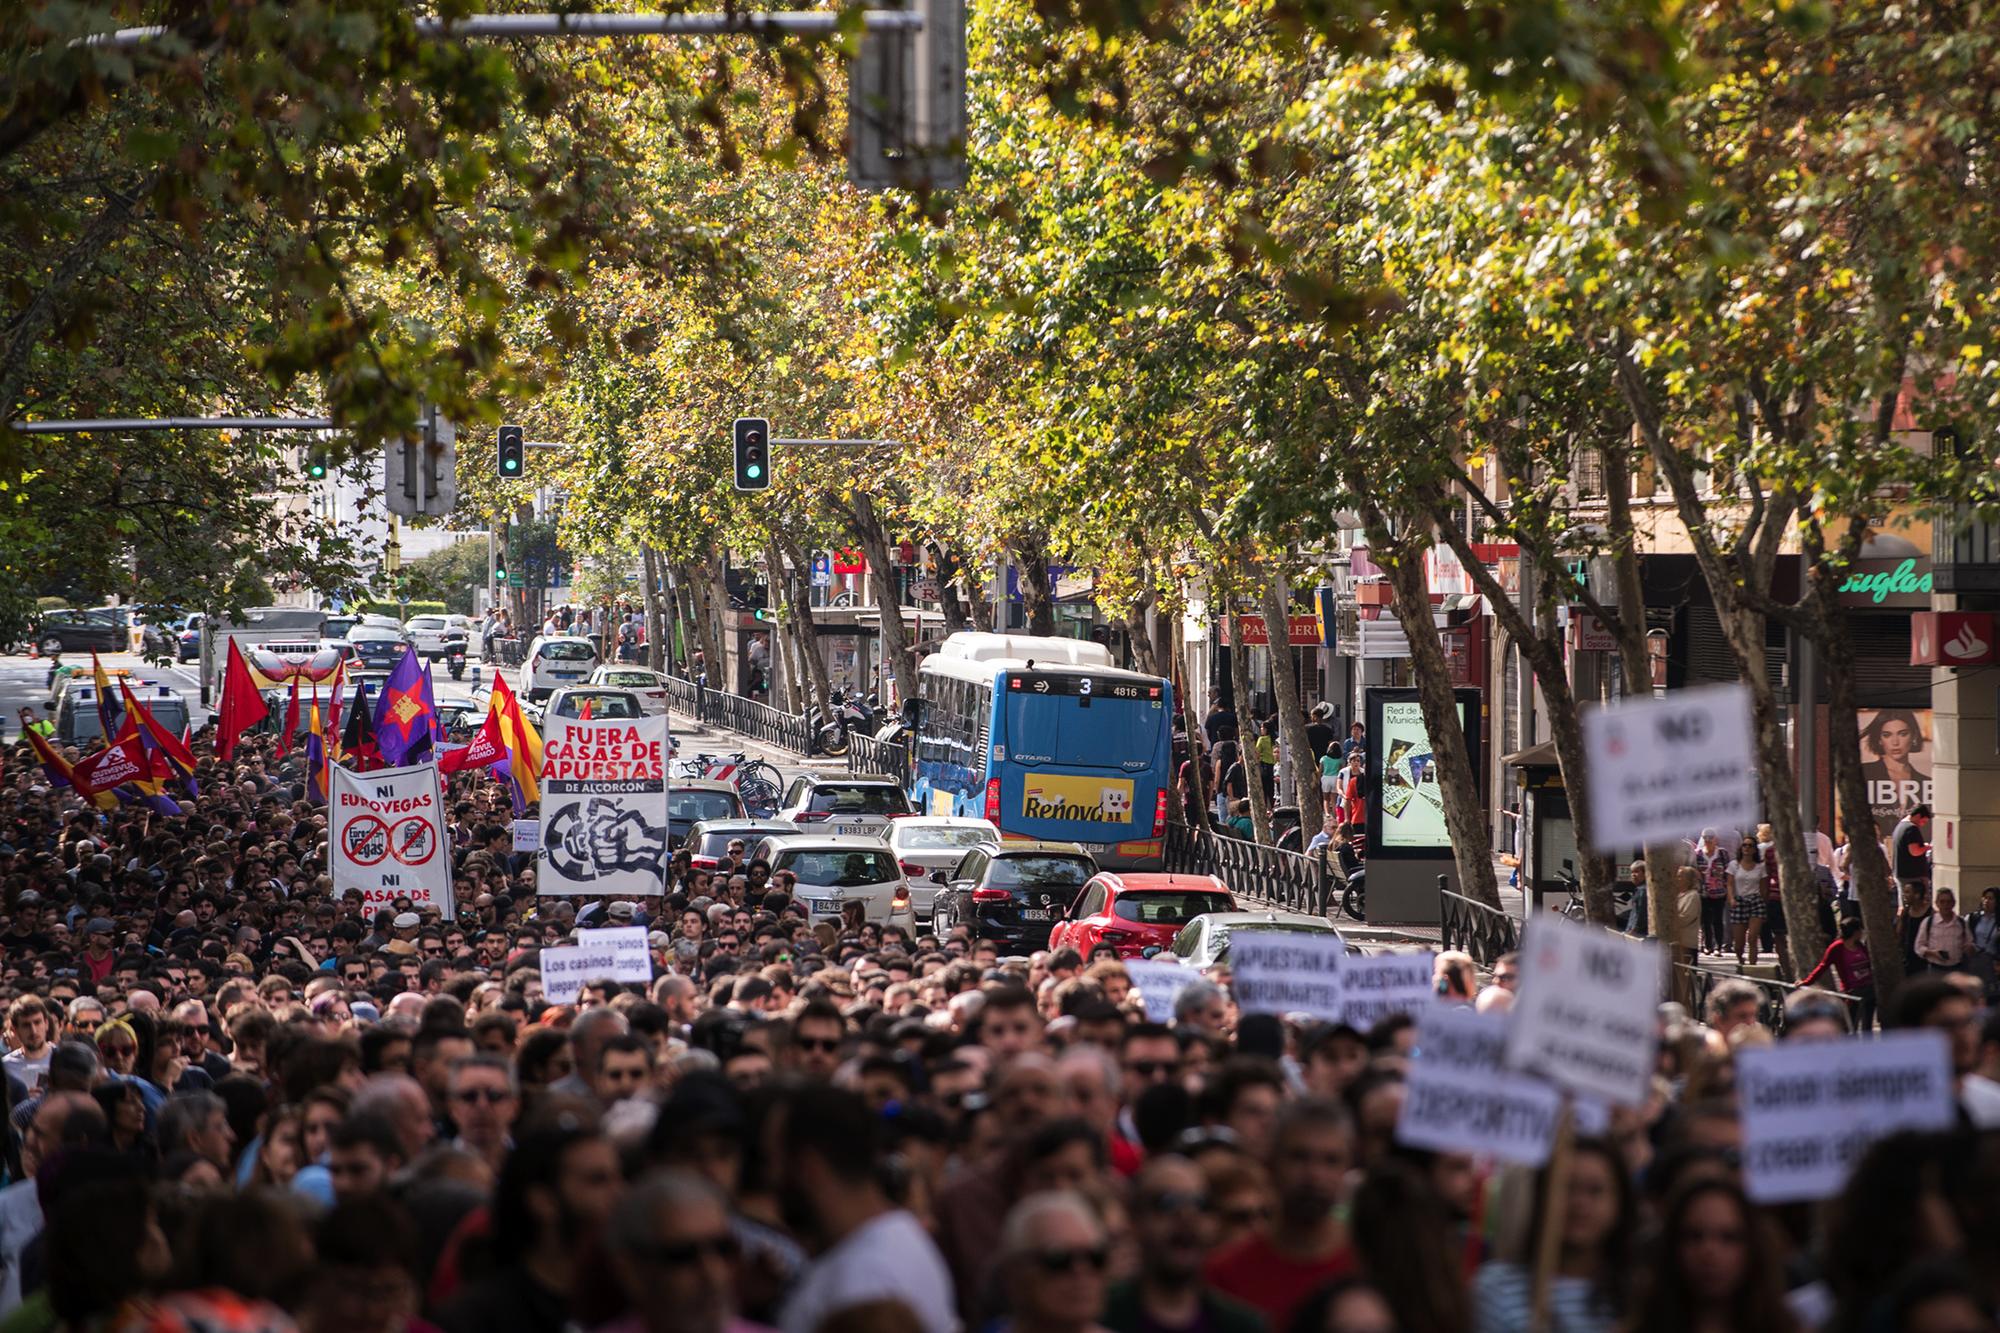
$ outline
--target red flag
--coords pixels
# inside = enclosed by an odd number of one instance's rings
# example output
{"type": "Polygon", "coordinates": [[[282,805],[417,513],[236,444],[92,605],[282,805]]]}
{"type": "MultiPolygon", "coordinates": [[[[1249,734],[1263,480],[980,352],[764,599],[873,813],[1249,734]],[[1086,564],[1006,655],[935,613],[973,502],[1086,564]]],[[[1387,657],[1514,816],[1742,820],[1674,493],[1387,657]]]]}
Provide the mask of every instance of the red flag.
{"type": "Polygon", "coordinates": [[[216,751],[218,758],[228,761],[240,736],[268,716],[268,708],[257,688],[235,638],[228,639],[228,654],[216,720],[217,730],[216,751]]]}
{"type": "Polygon", "coordinates": [[[136,730],[131,730],[118,743],[111,745],[73,766],[71,773],[72,782],[79,793],[86,796],[95,796],[128,783],[149,781],[152,777],[151,760],[136,730]]]}
{"type": "Polygon", "coordinates": [[[593,715],[592,706],[592,700],[586,697],[582,703],[579,714],[579,720],[587,721],[592,720],[593,715]]]}
{"type": "Polygon", "coordinates": [[[445,752],[440,759],[439,766],[442,772],[451,773],[470,768],[474,769],[485,768],[508,757],[497,712],[489,711],[483,726],[468,745],[445,752]]]}
{"type": "Polygon", "coordinates": [[[282,734],[279,742],[277,754],[282,757],[288,753],[295,737],[299,720],[300,697],[299,693],[300,675],[295,673],[291,679],[289,695],[282,734]]]}

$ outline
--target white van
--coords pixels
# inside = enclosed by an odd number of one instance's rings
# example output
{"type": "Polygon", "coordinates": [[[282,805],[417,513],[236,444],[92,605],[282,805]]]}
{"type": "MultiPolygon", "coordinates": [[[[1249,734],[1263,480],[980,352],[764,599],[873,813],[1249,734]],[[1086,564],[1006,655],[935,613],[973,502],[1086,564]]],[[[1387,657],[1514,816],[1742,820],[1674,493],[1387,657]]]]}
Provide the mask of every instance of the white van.
{"type": "Polygon", "coordinates": [[[524,699],[539,702],[558,687],[579,685],[585,682],[600,662],[597,650],[589,639],[577,635],[536,636],[531,642],[519,670],[516,693],[524,699]]]}

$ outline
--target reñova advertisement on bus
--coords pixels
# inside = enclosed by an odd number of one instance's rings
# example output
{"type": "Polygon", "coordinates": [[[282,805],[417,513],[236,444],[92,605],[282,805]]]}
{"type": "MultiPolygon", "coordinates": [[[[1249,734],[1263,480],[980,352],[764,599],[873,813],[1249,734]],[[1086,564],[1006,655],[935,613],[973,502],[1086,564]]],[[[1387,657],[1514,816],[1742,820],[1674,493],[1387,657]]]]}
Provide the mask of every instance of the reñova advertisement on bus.
{"type": "Polygon", "coordinates": [[[1130,825],[1134,816],[1134,782],[1126,778],[1065,775],[1030,772],[1024,778],[1021,813],[1023,817],[1130,825]]]}

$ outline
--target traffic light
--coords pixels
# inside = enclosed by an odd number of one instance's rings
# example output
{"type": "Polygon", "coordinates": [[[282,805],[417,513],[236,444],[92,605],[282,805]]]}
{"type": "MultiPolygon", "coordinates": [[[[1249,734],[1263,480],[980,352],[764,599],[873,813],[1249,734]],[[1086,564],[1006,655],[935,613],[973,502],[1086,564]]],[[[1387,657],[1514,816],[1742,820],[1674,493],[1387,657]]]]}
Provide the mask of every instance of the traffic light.
{"type": "Polygon", "coordinates": [[[761,418],[737,418],[734,423],[734,482],[736,490],[759,491],[769,488],[770,482],[769,422],[761,418]]]}
{"type": "Polygon", "coordinates": [[[309,480],[318,481],[325,480],[329,472],[329,457],[324,449],[314,448],[307,451],[305,459],[305,474],[309,480]]]}
{"type": "Polygon", "coordinates": [[[754,621],[762,623],[775,623],[778,619],[778,612],[772,608],[756,608],[753,613],[754,621]]]}
{"type": "Polygon", "coordinates": [[[524,474],[525,438],[523,428],[517,425],[501,425],[498,432],[497,451],[498,475],[503,479],[520,479],[524,474]]]}
{"type": "Polygon", "coordinates": [[[508,574],[506,562],[507,558],[504,551],[496,551],[494,558],[494,583],[499,584],[506,584],[508,574]]]}

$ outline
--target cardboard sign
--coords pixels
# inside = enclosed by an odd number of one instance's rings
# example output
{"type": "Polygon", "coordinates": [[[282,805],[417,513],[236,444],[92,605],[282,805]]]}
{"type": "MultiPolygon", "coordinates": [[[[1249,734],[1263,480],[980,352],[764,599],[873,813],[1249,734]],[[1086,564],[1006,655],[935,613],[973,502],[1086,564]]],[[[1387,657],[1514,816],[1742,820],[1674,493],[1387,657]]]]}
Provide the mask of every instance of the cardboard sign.
{"type": "Polygon", "coordinates": [[[1585,711],[1581,717],[1595,849],[1606,854],[1644,845],[1691,838],[1706,826],[1753,828],[1760,817],[1753,744],[1754,730],[1749,689],[1741,683],[1681,691],[1585,711]]]}
{"type": "Polygon", "coordinates": [[[1522,975],[1505,1052],[1506,1067],[1541,1076],[1574,1093],[1597,1096],[1618,1105],[1639,1105],[1646,1099],[1655,1065],[1657,1038],[1657,1007],[1661,999],[1664,955],[1657,942],[1636,940],[1595,926],[1574,922],[1553,912],[1537,912],[1529,919],[1522,954],[1522,975]]]}
{"type": "Polygon", "coordinates": [[[1346,957],[1340,966],[1339,983],[1342,999],[1340,1021],[1365,1034],[1383,1019],[1399,1013],[1422,1014],[1436,1004],[1435,981],[1435,952],[1415,952],[1346,957]]]}
{"type": "Polygon", "coordinates": [[[1535,1168],[1545,1162],[1552,1149],[1561,1102],[1560,1093],[1545,1081],[1503,1068],[1502,1057],[1509,1025],[1506,1013],[1480,1013],[1467,1006],[1433,1005],[1420,1020],[1416,1058],[1409,1065],[1405,1097],[1396,1128],[1397,1141],[1438,1152],[1460,1152],[1535,1168]]]}
{"type": "Polygon", "coordinates": [[[1330,1020],[1340,1019],[1345,1003],[1338,974],[1347,961],[1345,941],[1339,935],[1247,929],[1236,929],[1229,937],[1229,960],[1237,1003],[1241,1012],[1302,1013],[1330,1020]]]}
{"type": "Polygon", "coordinates": [[[1876,1140],[1899,1130],[1944,1130],[1956,1122],[1955,1090],[1947,1036],[1939,1030],[1904,1030],[1871,1038],[1744,1048],[1736,1053],[1737,1087],[1743,1135],[1743,1162],[1745,1190],[1759,1204],[1825,1199],[1843,1189],[1854,1166],[1876,1140]]]}
{"type": "Polygon", "coordinates": [[[1181,992],[1203,977],[1199,970],[1178,964],[1151,960],[1126,960],[1123,964],[1142,1000],[1147,1020],[1166,1024],[1173,1020],[1174,1006],[1181,992]]]}
{"type": "Polygon", "coordinates": [[[350,889],[360,889],[367,904],[383,904],[405,896],[417,907],[434,907],[447,918],[454,914],[449,841],[437,766],[435,762],[358,774],[339,765],[332,766],[329,804],[331,867],[336,897],[350,889]]]}
{"type": "Polygon", "coordinates": [[[667,791],[670,740],[666,715],[634,719],[552,719],[545,737],[541,778],[541,818],[537,886],[538,895],[604,894],[615,897],[657,896],[665,893],[668,830],[667,791]]]}
{"type": "Polygon", "coordinates": [[[514,852],[531,852],[539,850],[541,843],[541,826],[538,819],[514,819],[511,825],[511,839],[514,852]]]}
{"type": "Polygon", "coordinates": [[[644,927],[619,927],[582,931],[578,945],[544,948],[539,955],[545,998],[552,1004],[574,1004],[585,984],[607,978],[619,982],[649,982],[654,975],[644,927]]]}

